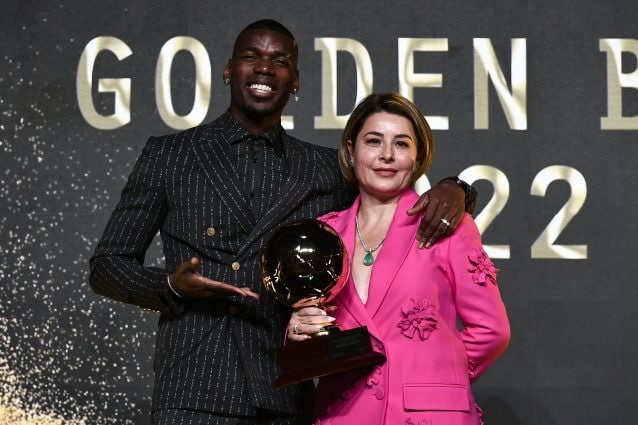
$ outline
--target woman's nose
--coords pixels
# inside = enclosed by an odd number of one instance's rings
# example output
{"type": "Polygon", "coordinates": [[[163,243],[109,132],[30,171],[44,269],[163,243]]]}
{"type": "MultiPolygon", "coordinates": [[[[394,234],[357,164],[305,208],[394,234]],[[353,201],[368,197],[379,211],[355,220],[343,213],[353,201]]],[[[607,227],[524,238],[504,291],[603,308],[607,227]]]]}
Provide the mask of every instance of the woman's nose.
{"type": "Polygon", "coordinates": [[[392,144],[384,144],[381,150],[380,158],[385,160],[388,161],[393,159],[394,155],[394,150],[392,144]]]}

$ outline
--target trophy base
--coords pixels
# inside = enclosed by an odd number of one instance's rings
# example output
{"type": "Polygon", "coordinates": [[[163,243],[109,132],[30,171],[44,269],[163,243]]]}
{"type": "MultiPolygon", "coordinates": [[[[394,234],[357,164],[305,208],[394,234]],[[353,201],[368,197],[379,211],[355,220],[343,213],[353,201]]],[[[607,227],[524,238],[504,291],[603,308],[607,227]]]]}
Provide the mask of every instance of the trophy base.
{"type": "Polygon", "coordinates": [[[279,352],[279,361],[282,367],[282,373],[275,382],[275,387],[279,388],[283,386],[354,369],[382,364],[386,359],[384,355],[372,350],[369,334],[366,326],[342,331],[331,331],[328,335],[315,337],[306,341],[291,343],[283,347],[279,352]]]}

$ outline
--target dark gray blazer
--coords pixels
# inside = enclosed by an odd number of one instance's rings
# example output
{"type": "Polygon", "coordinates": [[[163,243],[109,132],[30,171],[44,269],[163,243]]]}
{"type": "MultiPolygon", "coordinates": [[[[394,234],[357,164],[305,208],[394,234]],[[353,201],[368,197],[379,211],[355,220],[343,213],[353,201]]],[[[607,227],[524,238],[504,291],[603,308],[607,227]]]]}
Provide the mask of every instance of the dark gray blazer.
{"type": "Polygon", "coordinates": [[[132,172],[91,260],[90,283],[95,292],[117,300],[160,312],[154,361],[155,379],[153,409],[180,408],[241,415],[254,413],[256,407],[291,413],[307,413],[312,394],[312,384],[289,386],[281,390],[274,389],[273,383],[279,371],[275,353],[282,344],[285,326],[289,317],[289,310],[278,304],[264,291],[259,277],[258,254],[266,235],[279,225],[301,218],[315,217],[330,210],[338,209],[351,200],[339,174],[336,151],[306,143],[284,134],[290,178],[281,196],[268,213],[260,217],[253,217],[241,180],[231,159],[228,138],[223,126],[231,116],[225,114],[211,123],[171,135],[149,139],[132,172]],[[167,275],[194,255],[201,260],[201,273],[210,278],[239,286],[248,286],[261,295],[259,302],[232,296],[195,301],[178,298],[171,293],[166,281],[167,275]],[[161,235],[165,260],[165,269],[143,266],[145,252],[158,230],[161,235]]]}

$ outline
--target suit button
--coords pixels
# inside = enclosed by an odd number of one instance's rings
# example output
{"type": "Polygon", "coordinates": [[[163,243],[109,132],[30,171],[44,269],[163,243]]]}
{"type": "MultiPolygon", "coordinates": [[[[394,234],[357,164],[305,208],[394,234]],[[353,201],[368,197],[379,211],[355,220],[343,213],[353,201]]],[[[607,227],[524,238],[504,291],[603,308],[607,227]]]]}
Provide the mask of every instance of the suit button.
{"type": "Polygon", "coordinates": [[[232,316],[235,316],[237,313],[237,307],[235,305],[231,305],[228,309],[228,314],[232,316]]]}
{"type": "Polygon", "coordinates": [[[215,227],[208,227],[206,230],[206,235],[210,237],[214,236],[216,232],[217,231],[213,228],[215,227]]]}
{"type": "Polygon", "coordinates": [[[232,270],[237,271],[240,269],[240,263],[238,262],[233,262],[231,265],[232,270]]]}
{"type": "Polygon", "coordinates": [[[377,389],[375,395],[375,396],[378,400],[382,400],[383,399],[385,395],[383,390],[381,389],[377,389]]]}

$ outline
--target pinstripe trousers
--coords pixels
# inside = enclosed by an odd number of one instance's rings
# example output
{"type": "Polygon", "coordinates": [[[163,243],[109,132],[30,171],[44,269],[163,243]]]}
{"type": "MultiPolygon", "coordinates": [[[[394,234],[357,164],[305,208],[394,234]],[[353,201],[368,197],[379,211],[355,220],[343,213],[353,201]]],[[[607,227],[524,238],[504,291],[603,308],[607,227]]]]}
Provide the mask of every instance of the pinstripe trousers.
{"type": "Polygon", "coordinates": [[[285,415],[280,412],[262,411],[258,411],[255,416],[221,416],[199,411],[193,411],[178,409],[156,410],[152,415],[151,419],[153,425],[247,425],[251,424],[262,425],[306,425],[311,423],[311,419],[307,417],[292,415],[285,415]]]}

